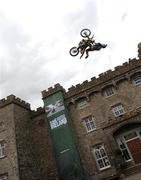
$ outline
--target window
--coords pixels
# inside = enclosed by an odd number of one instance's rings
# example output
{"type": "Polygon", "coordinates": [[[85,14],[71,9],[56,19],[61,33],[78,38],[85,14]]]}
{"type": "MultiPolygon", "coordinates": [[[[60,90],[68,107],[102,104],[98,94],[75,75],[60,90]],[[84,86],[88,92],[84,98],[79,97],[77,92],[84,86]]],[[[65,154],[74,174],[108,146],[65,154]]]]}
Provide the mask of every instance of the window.
{"type": "Polygon", "coordinates": [[[98,167],[100,170],[106,169],[107,168],[111,166],[110,163],[110,162],[105,150],[104,145],[99,145],[93,148],[94,152],[94,153],[98,167]]]}
{"type": "Polygon", "coordinates": [[[0,144],[0,158],[3,158],[5,155],[5,145],[4,141],[1,141],[0,144]]]}
{"type": "Polygon", "coordinates": [[[88,106],[88,103],[86,99],[79,101],[78,104],[78,108],[81,109],[82,109],[88,106]]]}
{"type": "Polygon", "coordinates": [[[125,143],[120,139],[118,141],[119,147],[121,151],[122,155],[122,158],[125,160],[123,161],[127,161],[126,162],[131,160],[131,157],[125,143]]]}
{"type": "Polygon", "coordinates": [[[97,128],[95,126],[95,121],[93,116],[89,116],[83,119],[83,120],[85,127],[87,131],[88,132],[92,131],[97,128]]]}
{"type": "Polygon", "coordinates": [[[0,175],[0,180],[8,180],[7,175],[0,175]]]}
{"type": "Polygon", "coordinates": [[[112,110],[115,116],[117,117],[123,115],[125,112],[123,107],[122,104],[120,104],[114,107],[113,108],[112,110]]]}
{"type": "Polygon", "coordinates": [[[114,94],[114,90],[112,86],[111,87],[107,87],[104,91],[105,96],[107,96],[108,97],[113,95],[114,94]]]}
{"type": "Polygon", "coordinates": [[[138,136],[137,134],[136,131],[132,131],[134,132],[131,132],[126,135],[124,135],[125,142],[126,141],[139,137],[138,136]]]}
{"type": "Polygon", "coordinates": [[[136,75],[133,79],[133,83],[136,85],[141,84],[141,74],[136,75]]]}

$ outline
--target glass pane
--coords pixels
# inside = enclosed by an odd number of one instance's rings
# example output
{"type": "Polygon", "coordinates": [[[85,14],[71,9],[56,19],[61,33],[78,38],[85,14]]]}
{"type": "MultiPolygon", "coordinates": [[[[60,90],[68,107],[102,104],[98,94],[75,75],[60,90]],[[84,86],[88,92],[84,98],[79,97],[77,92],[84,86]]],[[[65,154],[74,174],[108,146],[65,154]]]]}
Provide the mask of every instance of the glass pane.
{"type": "Polygon", "coordinates": [[[131,159],[130,155],[126,146],[122,141],[121,138],[119,142],[118,141],[120,149],[122,153],[122,156],[125,161],[127,161],[131,159]]]}
{"type": "Polygon", "coordinates": [[[91,128],[94,129],[95,127],[94,122],[90,122],[91,128]]]}
{"type": "Polygon", "coordinates": [[[0,176],[0,180],[7,180],[7,176],[0,176]]]}
{"type": "Polygon", "coordinates": [[[125,140],[133,139],[133,138],[137,137],[137,133],[134,131],[135,132],[130,132],[130,133],[124,136],[125,140]]]}
{"type": "Polygon", "coordinates": [[[87,131],[90,131],[91,129],[90,124],[87,124],[87,131]]]}
{"type": "Polygon", "coordinates": [[[103,160],[103,161],[105,165],[105,166],[109,166],[110,165],[109,161],[107,157],[106,156],[103,160]]]}
{"type": "Polygon", "coordinates": [[[120,145],[121,150],[127,147],[123,144],[120,145]]]}
{"type": "Polygon", "coordinates": [[[134,80],[135,84],[137,84],[141,83],[141,75],[139,75],[135,77],[134,80]]]}
{"type": "Polygon", "coordinates": [[[122,151],[122,156],[125,161],[132,159],[131,158],[127,150],[128,149],[126,149],[122,151]]]}
{"type": "Polygon", "coordinates": [[[106,156],[105,150],[103,149],[100,150],[101,154],[102,157],[106,156]]]}
{"type": "Polygon", "coordinates": [[[107,88],[106,91],[106,95],[108,96],[112,96],[110,95],[114,94],[114,92],[112,88],[111,86],[111,88],[107,88]]]}
{"type": "Polygon", "coordinates": [[[101,158],[100,152],[97,150],[95,151],[96,157],[97,159],[101,158]]]}
{"type": "Polygon", "coordinates": [[[87,106],[88,104],[89,103],[85,100],[78,102],[78,106],[79,108],[83,108],[87,106]]]}
{"type": "Polygon", "coordinates": [[[100,168],[103,168],[104,166],[102,159],[100,159],[99,161],[98,159],[98,164],[100,168]]]}

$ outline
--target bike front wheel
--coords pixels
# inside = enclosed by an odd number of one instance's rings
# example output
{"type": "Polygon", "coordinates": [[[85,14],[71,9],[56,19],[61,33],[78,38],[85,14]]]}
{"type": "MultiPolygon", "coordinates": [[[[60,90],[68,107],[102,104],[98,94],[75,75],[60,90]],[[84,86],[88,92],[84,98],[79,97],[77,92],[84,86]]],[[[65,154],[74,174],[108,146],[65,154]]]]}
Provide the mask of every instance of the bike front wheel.
{"type": "Polygon", "coordinates": [[[91,34],[91,33],[90,29],[82,29],[80,33],[81,36],[85,38],[85,37],[89,37],[91,34]]]}
{"type": "Polygon", "coordinates": [[[72,47],[69,52],[70,52],[70,55],[73,56],[77,56],[79,52],[79,51],[77,47],[72,47]]]}

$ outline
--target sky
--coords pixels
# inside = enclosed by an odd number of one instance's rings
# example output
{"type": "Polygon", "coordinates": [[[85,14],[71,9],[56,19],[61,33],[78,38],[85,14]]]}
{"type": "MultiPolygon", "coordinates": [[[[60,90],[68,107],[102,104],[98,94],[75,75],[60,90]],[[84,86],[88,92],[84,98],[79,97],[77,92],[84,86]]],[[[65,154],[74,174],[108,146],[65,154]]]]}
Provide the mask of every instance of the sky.
{"type": "Polygon", "coordinates": [[[21,98],[31,104],[31,108],[35,109],[40,106],[43,106],[41,91],[49,88],[59,82],[66,90],[70,87],[86,80],[90,80],[94,76],[98,77],[99,74],[115,67],[133,58],[137,58],[138,54],[137,51],[139,42],[141,42],[141,21],[140,23],[141,13],[140,9],[141,5],[141,0],[58,0],[3,0],[5,1],[0,0],[0,99],[4,98],[11,94],[21,98]],[[94,36],[96,42],[108,44],[106,48],[96,52],[91,52],[88,59],[83,58],[79,60],[79,55],[75,57],[70,56],[69,53],[70,48],[77,45],[81,39],[80,32],[84,28],[89,28],[94,36]]]}

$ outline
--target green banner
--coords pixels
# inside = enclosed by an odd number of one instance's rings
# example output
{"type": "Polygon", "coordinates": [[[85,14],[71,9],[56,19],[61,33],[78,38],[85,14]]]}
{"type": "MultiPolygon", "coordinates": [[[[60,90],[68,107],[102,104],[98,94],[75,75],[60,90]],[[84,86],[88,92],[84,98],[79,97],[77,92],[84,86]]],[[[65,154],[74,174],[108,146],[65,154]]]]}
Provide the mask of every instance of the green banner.
{"type": "Polygon", "coordinates": [[[74,140],[74,136],[72,132],[69,116],[67,109],[64,102],[63,93],[60,91],[44,99],[45,110],[47,115],[48,123],[54,148],[58,170],[60,177],[61,180],[80,180],[84,179],[81,166],[79,154],[75,145],[74,140]]]}

